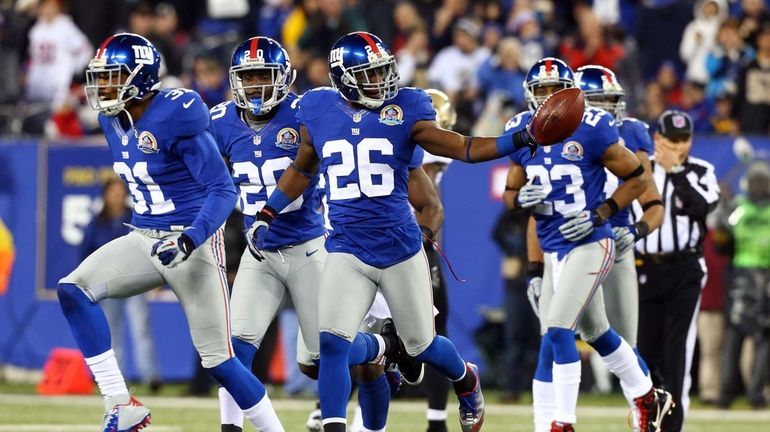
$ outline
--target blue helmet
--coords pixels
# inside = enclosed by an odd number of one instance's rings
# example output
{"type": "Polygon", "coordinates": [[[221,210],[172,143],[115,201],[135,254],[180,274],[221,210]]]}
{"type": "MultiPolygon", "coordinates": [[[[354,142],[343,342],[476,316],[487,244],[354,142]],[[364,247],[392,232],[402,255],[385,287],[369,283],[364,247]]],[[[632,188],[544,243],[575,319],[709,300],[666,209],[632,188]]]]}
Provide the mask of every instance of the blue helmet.
{"type": "Polygon", "coordinates": [[[329,57],[330,78],[333,85],[346,100],[362,105],[370,109],[375,109],[381,106],[385,101],[393,98],[397,95],[399,77],[396,65],[396,59],[379,37],[367,32],[354,32],[342,37],[333,45],[329,57]]]}
{"type": "Polygon", "coordinates": [[[613,71],[605,67],[597,65],[587,65],[579,68],[575,74],[575,83],[584,93],[587,103],[593,106],[606,110],[615,116],[618,121],[621,120],[625,110],[625,102],[623,98],[625,94],[613,71]]]}
{"type": "Polygon", "coordinates": [[[536,62],[529,70],[523,84],[525,91],[525,97],[531,110],[536,110],[539,105],[546,99],[547,95],[537,96],[535,91],[536,87],[559,86],[563,88],[569,88],[574,87],[573,73],[569,66],[562,60],[554,57],[546,57],[536,62]]]}
{"type": "Polygon", "coordinates": [[[269,37],[252,37],[239,45],[233,53],[229,73],[229,77],[234,103],[239,107],[250,111],[255,115],[266,114],[285,99],[296,76],[296,71],[292,69],[291,63],[287,53],[279,43],[269,37]],[[248,72],[261,72],[270,73],[269,83],[265,76],[246,79],[248,72]],[[265,81],[259,81],[260,77],[265,81]]]}
{"type": "Polygon", "coordinates": [[[129,33],[119,33],[107,38],[97,50],[94,58],[90,60],[86,73],[86,96],[92,108],[99,111],[108,116],[115,116],[124,109],[127,102],[132,99],[142,99],[147,93],[160,89],[159,73],[160,65],[160,55],[154,45],[148,40],[140,35],[129,33]],[[112,88],[116,90],[116,94],[113,99],[109,99],[112,88]]]}

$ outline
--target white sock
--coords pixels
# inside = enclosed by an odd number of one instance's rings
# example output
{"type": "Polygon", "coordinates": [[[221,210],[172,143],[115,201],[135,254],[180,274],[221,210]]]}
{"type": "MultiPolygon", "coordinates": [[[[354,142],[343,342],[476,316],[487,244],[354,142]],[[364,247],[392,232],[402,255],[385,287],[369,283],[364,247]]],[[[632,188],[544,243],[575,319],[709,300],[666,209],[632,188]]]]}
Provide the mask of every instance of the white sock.
{"type": "Polygon", "coordinates": [[[427,411],[426,416],[428,421],[444,421],[446,420],[448,416],[447,414],[447,410],[443,410],[427,409],[427,411]]]}
{"type": "Polygon", "coordinates": [[[350,432],[362,432],[366,430],[363,424],[363,419],[361,407],[357,404],[354,411],[354,415],[350,427],[350,432]]]}
{"type": "Polygon", "coordinates": [[[379,349],[378,348],[378,353],[376,358],[378,359],[384,355],[386,347],[384,339],[381,335],[377,334],[373,335],[376,340],[377,340],[379,349]]]}
{"type": "Polygon", "coordinates": [[[556,408],[552,419],[559,422],[572,424],[576,423],[576,408],[579,390],[579,386],[581,377],[581,366],[580,361],[570,363],[562,364],[553,363],[553,381],[556,408]]]}
{"type": "Polygon", "coordinates": [[[534,416],[535,432],[550,432],[551,424],[556,407],[553,383],[535,380],[532,381],[533,402],[533,410],[534,416]]]}
{"type": "Polygon", "coordinates": [[[244,420],[244,413],[234,400],[230,394],[224,387],[220,387],[218,392],[219,398],[221,424],[231,424],[242,428],[244,420]]]}
{"type": "Polygon", "coordinates": [[[129,394],[124,378],[118,366],[114,351],[111,349],[96,356],[84,359],[94,376],[103,397],[108,398],[119,395],[129,394]]]}
{"type": "Polygon", "coordinates": [[[265,395],[256,405],[243,411],[244,415],[257,430],[261,432],[284,432],[284,429],[277,416],[267,395],[265,395]]]}
{"type": "Polygon", "coordinates": [[[624,394],[628,398],[632,399],[645,395],[652,387],[652,382],[649,375],[645,375],[640,366],[636,354],[628,343],[621,338],[621,343],[615,351],[602,358],[607,365],[608,369],[620,379],[624,394]]]}

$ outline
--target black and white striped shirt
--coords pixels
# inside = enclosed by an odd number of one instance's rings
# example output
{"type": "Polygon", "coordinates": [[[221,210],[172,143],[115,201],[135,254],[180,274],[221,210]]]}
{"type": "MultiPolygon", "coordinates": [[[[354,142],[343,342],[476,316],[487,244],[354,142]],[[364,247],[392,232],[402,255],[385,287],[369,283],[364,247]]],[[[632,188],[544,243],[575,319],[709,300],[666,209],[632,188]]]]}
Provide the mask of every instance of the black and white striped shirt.
{"type": "MultiPolygon", "coordinates": [[[[651,160],[654,181],[661,195],[665,207],[664,218],[661,227],[636,243],[636,252],[643,254],[664,254],[676,252],[690,252],[701,253],[707,214],[715,208],[718,202],[720,191],[713,165],[704,160],[690,156],[684,164],[684,171],[677,173],[667,173],[663,167],[651,160]]],[[[638,202],[634,202],[632,209],[632,216],[635,221],[641,218],[642,210],[638,202]]]]}

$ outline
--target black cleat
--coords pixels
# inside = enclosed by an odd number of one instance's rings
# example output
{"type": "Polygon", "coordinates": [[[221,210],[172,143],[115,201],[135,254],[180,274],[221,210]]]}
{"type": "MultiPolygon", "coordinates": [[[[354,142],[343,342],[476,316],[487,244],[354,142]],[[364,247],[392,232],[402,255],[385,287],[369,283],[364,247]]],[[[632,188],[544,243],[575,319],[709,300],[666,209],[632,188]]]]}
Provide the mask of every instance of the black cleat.
{"type": "Polygon", "coordinates": [[[221,427],[221,432],[241,432],[244,430],[240,427],[232,424],[222,424],[221,427]]]}
{"type": "Polygon", "coordinates": [[[408,384],[416,386],[421,383],[424,376],[424,364],[415,360],[407,354],[403,342],[398,335],[392,320],[388,319],[382,328],[381,335],[386,342],[386,369],[388,369],[389,363],[395,363],[400,371],[404,381],[408,384]]]}

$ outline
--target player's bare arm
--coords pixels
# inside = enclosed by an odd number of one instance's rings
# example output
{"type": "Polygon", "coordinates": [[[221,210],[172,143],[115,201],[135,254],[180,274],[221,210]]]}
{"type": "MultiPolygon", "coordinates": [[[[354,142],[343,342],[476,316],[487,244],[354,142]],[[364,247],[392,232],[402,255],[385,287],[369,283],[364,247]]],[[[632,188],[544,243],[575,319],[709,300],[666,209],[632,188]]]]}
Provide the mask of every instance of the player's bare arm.
{"type": "Polygon", "coordinates": [[[647,180],[647,185],[643,192],[637,199],[643,210],[643,214],[641,219],[637,224],[637,237],[643,237],[661,226],[664,216],[664,212],[663,201],[655,183],[651,176],[652,170],[650,161],[647,153],[643,151],[637,151],[636,155],[644,168],[647,180]]]}
{"type": "Polygon", "coordinates": [[[512,209],[518,208],[516,200],[520,190],[527,182],[526,173],[523,167],[517,164],[512,164],[511,168],[509,169],[506,181],[505,190],[503,194],[503,201],[507,207],[507,208],[512,209]]]}
{"type": "Polygon", "coordinates": [[[619,178],[623,180],[623,182],[608,200],[596,209],[597,215],[605,221],[620,209],[627,207],[644,191],[648,183],[643,166],[637,157],[630,151],[619,143],[615,143],[606,150],[603,156],[603,165],[611,172],[619,178]]]}
{"type": "Polygon", "coordinates": [[[431,163],[423,164],[422,167],[426,174],[434,185],[436,185],[438,176],[444,169],[446,169],[447,164],[437,162],[431,163]]]}
{"type": "Polygon", "coordinates": [[[544,259],[544,254],[541,248],[539,240],[537,236],[536,227],[536,222],[534,217],[530,216],[528,220],[526,239],[527,255],[529,263],[543,263],[544,259]]]}
{"type": "Polygon", "coordinates": [[[411,205],[416,211],[416,218],[418,223],[425,234],[432,239],[439,230],[444,220],[444,209],[433,182],[422,167],[419,167],[414,169],[410,170],[408,188],[408,198],[411,205]]]}
{"type": "Polygon", "coordinates": [[[312,141],[305,127],[301,126],[300,130],[301,138],[301,143],[296,157],[290,166],[282,175],[277,185],[277,189],[281,191],[288,197],[290,202],[298,198],[305,190],[318,169],[319,163],[319,159],[313,146],[312,141]]]}

